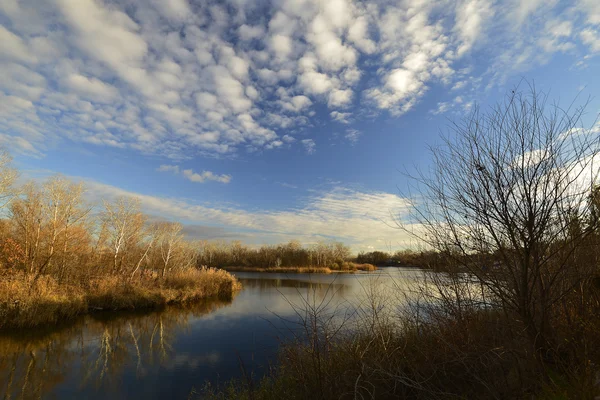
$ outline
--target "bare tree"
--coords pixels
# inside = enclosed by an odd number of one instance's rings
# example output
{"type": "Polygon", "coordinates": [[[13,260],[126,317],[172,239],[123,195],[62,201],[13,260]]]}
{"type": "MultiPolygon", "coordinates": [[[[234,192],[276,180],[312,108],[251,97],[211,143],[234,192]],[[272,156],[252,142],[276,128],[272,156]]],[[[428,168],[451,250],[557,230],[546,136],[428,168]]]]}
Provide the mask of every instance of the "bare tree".
{"type": "Polygon", "coordinates": [[[12,158],[6,150],[0,148],[0,210],[4,207],[12,200],[15,195],[14,184],[18,176],[17,170],[12,167],[12,158]]]}
{"type": "Polygon", "coordinates": [[[47,221],[48,234],[47,245],[48,247],[45,260],[39,267],[37,272],[37,276],[41,275],[46,269],[50,267],[56,252],[57,243],[59,239],[63,239],[63,261],[61,267],[61,277],[64,273],[66,268],[66,256],[72,227],[82,222],[90,212],[90,208],[84,207],[82,201],[83,187],[83,183],[74,183],[61,176],[56,176],[49,179],[44,185],[43,191],[44,207],[44,216],[47,221]]]}
{"type": "Polygon", "coordinates": [[[15,237],[24,250],[26,266],[25,267],[30,274],[34,272],[39,249],[43,217],[43,206],[42,193],[32,181],[22,187],[21,192],[21,196],[13,200],[10,205],[10,220],[15,224],[15,237]]]}
{"type": "Polygon", "coordinates": [[[137,241],[140,232],[144,224],[145,218],[140,209],[140,200],[136,198],[126,197],[120,197],[112,203],[104,201],[105,212],[102,215],[102,219],[105,225],[112,254],[114,272],[122,272],[123,250],[127,245],[132,245],[132,242],[137,241]]]}
{"type": "Polygon", "coordinates": [[[432,148],[433,166],[429,172],[421,172],[415,176],[419,194],[410,224],[402,225],[425,243],[446,255],[458,267],[471,273],[504,310],[517,315],[539,355],[550,347],[553,339],[553,312],[557,303],[584,279],[586,272],[572,262],[572,254],[597,227],[581,229],[575,235],[572,229],[573,214],[589,215],[591,203],[588,199],[593,186],[598,180],[597,158],[599,150],[599,137],[581,126],[584,107],[575,107],[564,110],[554,104],[549,104],[547,98],[532,87],[528,92],[513,91],[504,102],[485,112],[476,107],[465,119],[451,125],[450,133],[440,147],[432,148]]]}
{"type": "Polygon", "coordinates": [[[160,224],[152,223],[147,226],[143,229],[141,234],[143,245],[144,250],[136,265],[136,266],[131,274],[130,279],[134,279],[133,278],[141,266],[144,261],[148,259],[149,252],[151,251],[156,242],[159,238],[160,234],[160,224]]]}
{"type": "Polygon", "coordinates": [[[181,233],[182,227],[181,223],[164,222],[159,224],[158,244],[162,261],[161,270],[162,268],[161,276],[164,277],[170,262],[178,250],[179,245],[183,239],[183,234],[181,233]]]}

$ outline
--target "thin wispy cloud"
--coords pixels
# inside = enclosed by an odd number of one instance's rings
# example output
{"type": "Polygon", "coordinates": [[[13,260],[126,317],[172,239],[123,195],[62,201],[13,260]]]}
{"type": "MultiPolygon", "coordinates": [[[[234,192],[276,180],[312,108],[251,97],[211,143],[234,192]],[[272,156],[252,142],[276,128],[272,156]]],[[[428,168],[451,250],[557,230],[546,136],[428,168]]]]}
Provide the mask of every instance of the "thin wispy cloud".
{"type": "Polygon", "coordinates": [[[305,149],[308,154],[312,154],[315,153],[316,149],[316,144],[314,140],[312,139],[304,139],[300,142],[304,145],[305,149]]]}
{"type": "Polygon", "coordinates": [[[203,171],[199,173],[195,172],[191,169],[182,169],[176,165],[160,165],[157,169],[158,172],[168,172],[181,175],[191,182],[200,183],[204,183],[208,181],[213,181],[227,184],[231,182],[233,176],[224,174],[216,174],[210,171],[203,171]]]}
{"type": "Polygon", "coordinates": [[[253,232],[252,237],[259,241],[269,238],[274,242],[285,240],[298,239],[306,243],[313,243],[319,240],[340,240],[352,246],[355,251],[368,249],[372,246],[384,247],[386,243],[392,243],[396,246],[406,246],[413,243],[410,237],[395,227],[394,219],[407,214],[410,201],[396,195],[382,192],[363,192],[341,187],[319,192],[306,199],[300,207],[279,211],[260,210],[249,211],[234,207],[218,207],[210,205],[191,203],[187,200],[136,193],[113,186],[86,179],[87,195],[90,200],[97,202],[101,198],[110,200],[120,196],[134,196],[140,198],[143,207],[146,212],[166,218],[184,220],[191,224],[198,224],[224,227],[232,235],[236,233],[253,232]]]}
{"type": "Polygon", "coordinates": [[[349,140],[352,144],[355,144],[358,140],[362,133],[359,130],[355,129],[350,129],[346,131],[345,138],[349,140]]]}

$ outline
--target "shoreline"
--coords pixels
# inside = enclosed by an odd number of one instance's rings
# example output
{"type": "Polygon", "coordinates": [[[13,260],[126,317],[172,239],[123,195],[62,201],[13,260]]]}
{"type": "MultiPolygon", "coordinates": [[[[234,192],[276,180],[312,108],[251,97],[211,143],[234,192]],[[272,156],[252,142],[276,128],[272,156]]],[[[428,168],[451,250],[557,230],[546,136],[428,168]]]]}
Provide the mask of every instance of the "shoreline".
{"type": "Polygon", "coordinates": [[[17,279],[0,279],[0,332],[21,329],[33,329],[45,325],[62,323],[87,314],[159,309],[170,305],[177,306],[213,299],[232,299],[241,288],[240,282],[228,272],[214,269],[206,269],[180,274],[175,274],[160,281],[124,281],[114,276],[88,281],[85,289],[77,285],[60,283],[48,276],[44,276],[35,281],[28,277],[17,279]]]}
{"type": "Polygon", "coordinates": [[[375,271],[379,268],[371,264],[362,264],[350,263],[347,269],[332,269],[328,267],[275,267],[269,268],[237,266],[231,266],[223,267],[220,269],[230,272],[244,272],[279,273],[317,273],[321,274],[344,273],[353,273],[362,271],[366,272],[371,271],[375,271]]]}

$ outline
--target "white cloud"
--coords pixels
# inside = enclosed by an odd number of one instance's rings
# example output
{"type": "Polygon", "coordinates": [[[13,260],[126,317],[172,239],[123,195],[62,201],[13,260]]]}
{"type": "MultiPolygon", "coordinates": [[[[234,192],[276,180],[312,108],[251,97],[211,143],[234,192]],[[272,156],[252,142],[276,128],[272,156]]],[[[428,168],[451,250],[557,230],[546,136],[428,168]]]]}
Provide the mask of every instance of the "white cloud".
{"type": "Polygon", "coordinates": [[[459,57],[463,55],[472,48],[476,41],[481,39],[483,28],[489,19],[493,16],[492,3],[490,0],[463,0],[457,4],[456,21],[456,31],[461,42],[457,49],[457,54],[459,57]]]}
{"type": "Polygon", "coordinates": [[[350,122],[349,119],[351,115],[351,113],[346,113],[335,111],[334,111],[330,113],[331,118],[334,120],[344,124],[348,124],[350,122]]]}
{"type": "Polygon", "coordinates": [[[339,107],[343,107],[348,105],[352,102],[353,96],[353,91],[349,89],[336,89],[331,91],[328,98],[328,104],[330,108],[339,107]]]}
{"type": "Polygon", "coordinates": [[[77,74],[72,74],[65,78],[64,83],[66,87],[85,98],[102,102],[108,102],[116,98],[118,94],[118,92],[116,88],[97,79],[92,77],[90,78],[77,74]]]}
{"type": "Polygon", "coordinates": [[[64,15],[67,21],[78,34],[74,37],[75,43],[80,49],[91,57],[107,65],[112,69],[123,79],[143,91],[149,91],[153,86],[145,69],[140,66],[148,50],[148,43],[137,33],[139,26],[125,13],[116,9],[106,9],[93,0],[57,0],[58,7],[64,15]]]}
{"type": "Polygon", "coordinates": [[[2,42],[2,46],[0,48],[0,59],[5,58],[27,63],[33,63],[37,62],[37,58],[29,50],[26,44],[22,39],[1,25],[0,26],[0,42],[2,42]]]}
{"type": "MultiPolygon", "coordinates": [[[[295,0],[255,3],[234,0],[225,6],[214,0],[208,0],[200,5],[188,0],[152,0],[143,5],[122,0],[56,0],[49,2],[13,0],[0,2],[0,74],[0,90],[6,98],[18,98],[29,102],[27,108],[14,113],[3,113],[0,126],[13,137],[19,136],[40,150],[45,146],[44,137],[113,146],[180,159],[196,156],[225,156],[246,149],[281,149],[282,136],[289,132],[305,134],[314,117],[328,113],[333,121],[345,123],[384,111],[398,116],[411,110],[432,88],[457,90],[456,95],[502,83],[508,76],[521,75],[550,59],[557,51],[584,61],[600,52],[600,6],[596,0],[579,0],[573,5],[539,1],[491,0],[368,2],[353,0],[295,0]],[[483,68],[474,68],[473,60],[486,60],[483,68]],[[285,98],[275,94],[280,87],[286,92],[285,98]]],[[[473,103],[466,97],[462,107],[473,103]]]]}
{"type": "Polygon", "coordinates": [[[316,150],[316,144],[314,140],[312,139],[302,139],[301,142],[305,148],[306,152],[309,154],[313,154],[316,150]]]}
{"type": "Polygon", "coordinates": [[[157,171],[162,172],[172,172],[178,174],[180,171],[179,166],[175,165],[160,165],[157,171]]]}
{"type": "Polygon", "coordinates": [[[353,144],[357,142],[362,133],[362,132],[359,131],[355,129],[350,129],[346,131],[345,138],[349,140],[353,144]]]}
{"type": "Polygon", "coordinates": [[[163,164],[158,167],[156,171],[163,172],[168,172],[176,174],[180,174],[190,181],[196,183],[203,183],[207,181],[213,181],[228,184],[226,183],[230,183],[232,178],[231,175],[222,174],[220,175],[206,170],[199,173],[195,172],[191,169],[182,169],[177,165],[165,165],[163,164]]]}
{"type": "Polygon", "coordinates": [[[369,38],[368,33],[368,22],[366,16],[358,16],[352,23],[349,29],[348,34],[348,38],[362,51],[367,54],[375,52],[377,47],[374,41],[369,38]]]}
{"type": "Polygon", "coordinates": [[[353,247],[354,251],[365,250],[370,246],[384,250],[389,244],[403,248],[412,243],[411,237],[394,227],[395,218],[406,215],[410,202],[393,194],[382,192],[363,192],[341,187],[336,187],[330,190],[316,193],[297,208],[279,211],[260,210],[251,212],[239,208],[227,207],[217,207],[194,203],[178,199],[152,196],[144,194],[130,192],[119,188],[85,179],[89,199],[97,201],[101,198],[110,199],[120,196],[134,196],[140,198],[144,211],[167,218],[181,219],[191,223],[211,224],[225,227],[229,231],[252,231],[252,236],[257,244],[266,242],[299,239],[305,243],[313,243],[318,240],[340,240],[353,247]]]}
{"type": "Polygon", "coordinates": [[[292,40],[289,36],[278,34],[271,37],[269,41],[269,47],[276,56],[281,59],[285,59],[292,53],[293,49],[293,44],[292,40]]]}
{"type": "Polygon", "coordinates": [[[190,7],[187,0],[153,0],[152,2],[155,6],[159,8],[163,15],[166,15],[169,19],[177,21],[182,21],[190,17],[192,14],[190,7]]]}
{"type": "Polygon", "coordinates": [[[581,9],[585,11],[586,15],[586,20],[589,24],[596,25],[600,25],[600,4],[595,0],[580,0],[578,5],[581,9]]]}
{"type": "Polygon", "coordinates": [[[312,104],[311,100],[308,97],[301,95],[297,96],[295,96],[290,99],[291,107],[292,105],[291,110],[294,111],[299,112],[311,106],[312,104]]]}
{"type": "Polygon", "coordinates": [[[232,179],[230,175],[217,175],[210,171],[203,171],[200,173],[196,173],[191,169],[187,169],[182,171],[183,175],[192,182],[201,183],[208,181],[214,181],[222,183],[229,183],[232,179]]]}
{"type": "Polygon", "coordinates": [[[584,30],[580,33],[582,41],[588,46],[592,52],[600,52],[600,35],[597,30],[589,28],[584,30]]]}
{"type": "Polygon", "coordinates": [[[247,41],[255,39],[259,39],[263,37],[265,33],[265,30],[263,26],[259,25],[250,26],[250,25],[243,24],[238,28],[238,32],[240,39],[247,41]]]}

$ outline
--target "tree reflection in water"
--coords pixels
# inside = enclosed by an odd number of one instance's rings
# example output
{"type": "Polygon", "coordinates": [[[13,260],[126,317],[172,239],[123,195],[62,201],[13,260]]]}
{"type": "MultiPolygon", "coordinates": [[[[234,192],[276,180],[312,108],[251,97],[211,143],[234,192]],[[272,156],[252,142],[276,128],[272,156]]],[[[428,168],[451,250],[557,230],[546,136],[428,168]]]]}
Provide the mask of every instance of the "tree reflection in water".
{"type": "Polygon", "coordinates": [[[79,387],[92,386],[105,389],[117,387],[126,367],[133,367],[137,376],[144,376],[149,366],[163,365],[172,354],[173,341],[176,336],[189,330],[189,319],[207,314],[232,302],[214,299],[183,307],[169,307],[163,310],[142,313],[138,312],[114,313],[100,313],[87,316],[69,325],[46,330],[41,329],[25,334],[18,332],[7,333],[0,335],[0,398],[5,400],[14,399],[40,399],[50,392],[74,370],[78,370],[82,379],[79,387]]]}

